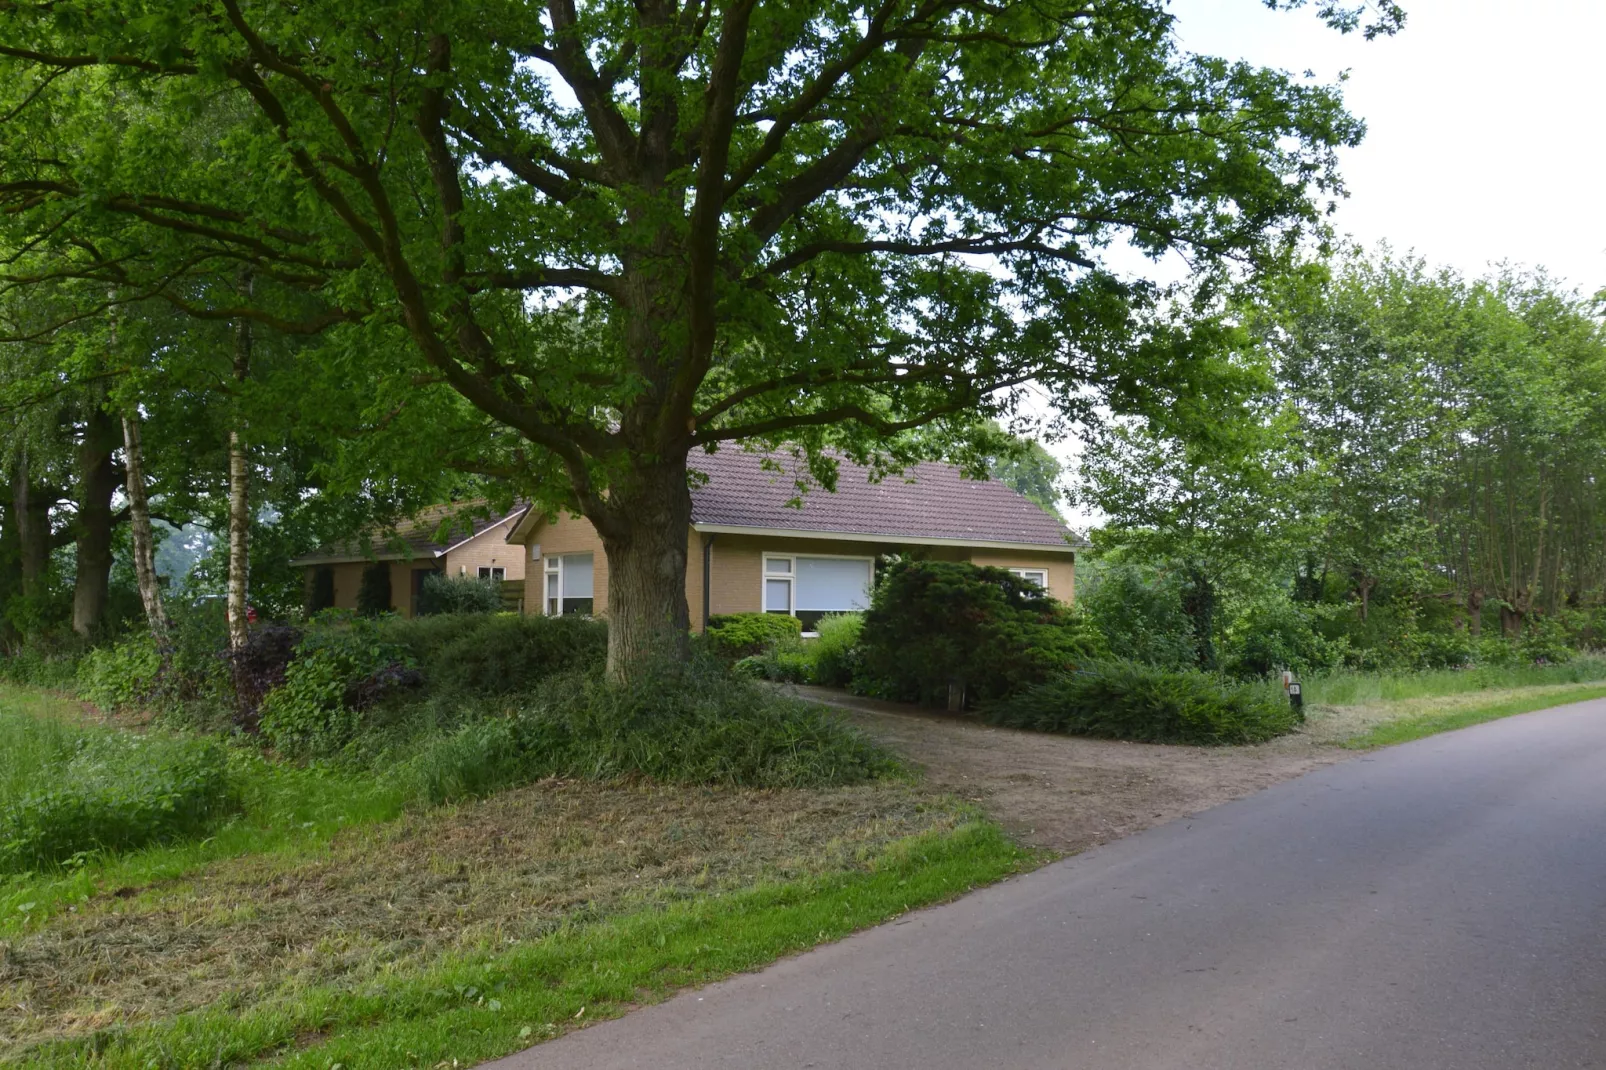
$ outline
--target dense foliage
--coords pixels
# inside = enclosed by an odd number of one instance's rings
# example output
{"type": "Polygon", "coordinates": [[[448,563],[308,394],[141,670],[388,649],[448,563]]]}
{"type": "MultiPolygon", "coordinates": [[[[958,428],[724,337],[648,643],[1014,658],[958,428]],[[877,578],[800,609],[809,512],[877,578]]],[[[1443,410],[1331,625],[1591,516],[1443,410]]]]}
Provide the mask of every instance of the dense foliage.
{"type": "Polygon", "coordinates": [[[487,614],[499,611],[502,607],[500,584],[467,576],[452,577],[439,573],[431,573],[422,583],[416,609],[419,616],[478,613],[487,614]]]}
{"type": "Polygon", "coordinates": [[[713,652],[723,658],[736,659],[761,654],[773,643],[798,639],[802,631],[801,620],[790,615],[758,613],[711,615],[706,633],[706,641],[713,652]]]}
{"type": "MultiPolygon", "coordinates": [[[[0,801],[0,874],[35,869],[66,862],[75,856],[105,850],[120,850],[196,836],[237,808],[239,800],[231,784],[224,747],[207,739],[94,731],[72,739],[65,753],[50,754],[48,764],[0,801]]],[[[8,746],[18,745],[18,736],[38,730],[15,723],[23,718],[4,717],[0,732],[8,746]]]]}
{"type": "Polygon", "coordinates": [[[1004,569],[951,562],[900,560],[887,567],[877,585],[859,637],[861,687],[879,696],[941,705],[957,694],[972,703],[1001,698],[1016,689],[1069,670],[1098,653],[1101,644],[1079,615],[1047,595],[1036,585],[1004,569]]]}
{"type": "Polygon", "coordinates": [[[1213,745],[1259,743],[1293,730],[1297,717],[1276,684],[1231,682],[1216,675],[1194,670],[1167,670],[1130,661],[1091,662],[1077,672],[1065,674],[982,707],[981,716],[990,723],[1010,727],[1149,743],[1213,745]]]}

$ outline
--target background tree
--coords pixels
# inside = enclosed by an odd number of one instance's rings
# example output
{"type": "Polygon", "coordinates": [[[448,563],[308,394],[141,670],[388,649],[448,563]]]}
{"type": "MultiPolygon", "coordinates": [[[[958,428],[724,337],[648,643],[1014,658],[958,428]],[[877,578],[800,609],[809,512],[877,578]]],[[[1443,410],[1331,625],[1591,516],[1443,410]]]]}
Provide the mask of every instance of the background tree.
{"type": "MultiPolygon", "coordinates": [[[[1009,413],[1033,380],[1073,419],[1099,410],[1156,411],[1210,385],[1211,363],[1187,335],[1149,329],[1156,289],[1113,272],[1105,251],[1126,240],[1153,255],[1181,249],[1197,266],[1205,295],[1237,273],[1273,269],[1320,212],[1311,194],[1337,191],[1334,150],[1362,134],[1334,91],[1275,72],[1181,53],[1161,0],[996,5],[968,0],[649,2],[551,0],[541,11],[513,2],[283,5],[221,0],[168,19],[137,0],[70,0],[0,9],[6,123],[0,129],[0,194],[13,245],[43,244],[76,259],[79,273],[173,301],[197,315],[329,336],[327,352],[395,402],[419,453],[500,477],[549,506],[582,512],[599,530],[610,568],[610,669],[617,677],[639,658],[686,651],[685,565],[689,454],[747,439],[805,449],[824,483],[833,477],[824,444],[892,465],[912,458],[897,433],[933,423],[960,435],[975,420],[1009,413]],[[247,266],[258,283],[250,297],[188,290],[189,278],[247,266]],[[434,385],[454,391],[453,402],[418,396],[434,385]]],[[[1353,30],[1362,10],[1322,4],[1328,22],[1353,30]]],[[[1404,15],[1386,3],[1367,33],[1393,31],[1404,15]]]]}

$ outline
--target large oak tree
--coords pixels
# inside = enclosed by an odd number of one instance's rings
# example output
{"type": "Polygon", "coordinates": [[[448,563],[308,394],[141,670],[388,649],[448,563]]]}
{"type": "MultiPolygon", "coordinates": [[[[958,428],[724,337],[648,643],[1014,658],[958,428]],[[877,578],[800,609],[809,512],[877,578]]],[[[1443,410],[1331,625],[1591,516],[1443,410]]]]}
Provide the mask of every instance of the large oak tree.
{"type": "MultiPolygon", "coordinates": [[[[1111,269],[1112,249],[1183,254],[1203,281],[1253,274],[1280,261],[1338,188],[1334,151],[1362,134],[1333,89],[1283,73],[1180,52],[1163,0],[549,0],[303,0],[55,0],[0,3],[0,195],[12,247],[58,252],[74,277],[112,282],[129,300],[163,298],[193,314],[323,337],[321,373],[370,382],[378,432],[401,430],[441,462],[498,474],[548,507],[578,510],[598,528],[610,564],[610,670],[617,675],[646,654],[684,651],[688,457],[743,439],[800,444],[828,474],[827,443],[862,457],[884,450],[901,430],[1009,415],[1027,383],[1046,389],[1066,414],[1158,410],[1207,385],[1213,368],[1179,331],[1154,326],[1163,293],[1111,269]],[[250,275],[250,296],[204,281],[250,275]]],[[[1365,13],[1324,1],[1320,13],[1339,28],[1356,28],[1365,13]]],[[[1386,2],[1367,32],[1392,31],[1403,15],[1386,2]]]]}

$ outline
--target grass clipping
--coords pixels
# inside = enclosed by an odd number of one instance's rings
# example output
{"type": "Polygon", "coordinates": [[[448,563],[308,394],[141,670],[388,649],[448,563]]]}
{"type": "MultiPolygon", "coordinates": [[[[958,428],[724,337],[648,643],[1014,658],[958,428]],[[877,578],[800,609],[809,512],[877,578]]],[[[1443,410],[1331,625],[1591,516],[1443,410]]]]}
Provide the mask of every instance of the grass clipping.
{"type": "MultiPolygon", "coordinates": [[[[915,836],[946,836],[975,823],[971,813],[896,781],[820,791],[594,784],[570,781],[541,783],[482,802],[344,834],[324,857],[297,861],[252,856],[218,863],[191,877],[144,888],[107,888],[73,912],[15,930],[0,947],[0,1039],[9,1055],[29,1054],[42,1063],[75,1064],[101,1051],[104,1065],[205,1065],[277,1052],[332,1002],[388,1000],[417,981],[623,918],[650,917],[754,888],[871,875],[915,836]]],[[[1019,856],[1000,840],[987,853],[1000,867],[1019,856]]],[[[903,905],[924,901],[912,890],[903,905]]]]}

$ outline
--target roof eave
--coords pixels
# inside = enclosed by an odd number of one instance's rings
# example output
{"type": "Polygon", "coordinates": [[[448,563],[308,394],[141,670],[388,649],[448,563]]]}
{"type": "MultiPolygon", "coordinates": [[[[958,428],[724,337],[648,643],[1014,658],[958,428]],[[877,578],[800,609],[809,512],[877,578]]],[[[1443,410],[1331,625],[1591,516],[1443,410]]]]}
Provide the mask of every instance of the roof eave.
{"type": "Polygon", "coordinates": [[[806,528],[776,528],[695,522],[691,526],[700,533],[715,534],[739,534],[757,536],[796,538],[822,538],[840,541],[876,543],[899,543],[913,545],[948,546],[1074,554],[1079,547],[1070,542],[1052,543],[948,537],[920,536],[891,532],[852,532],[806,528]]]}

